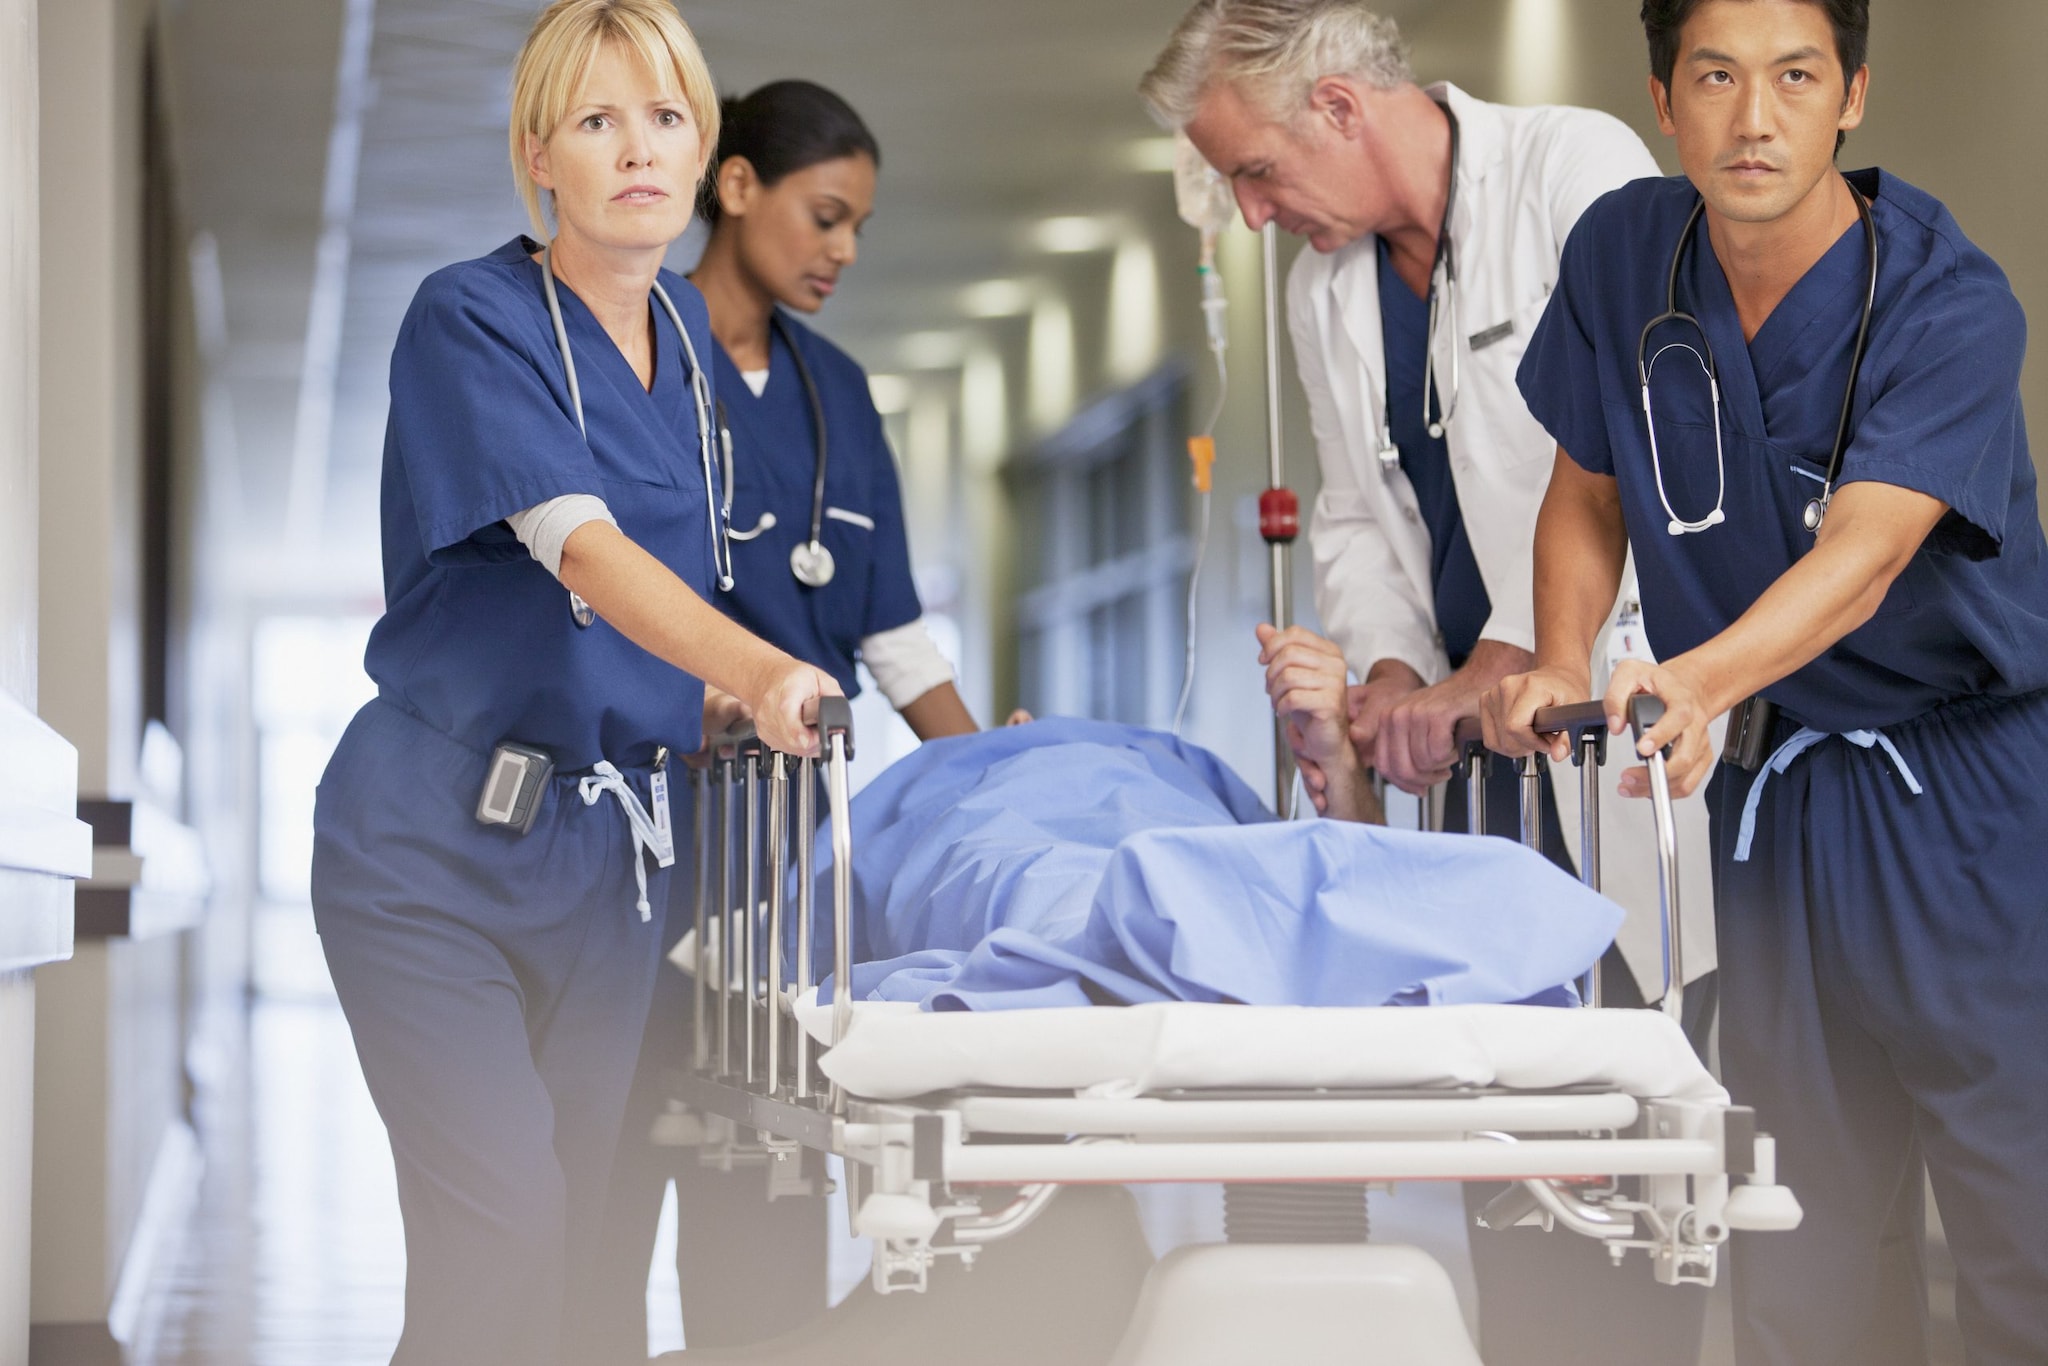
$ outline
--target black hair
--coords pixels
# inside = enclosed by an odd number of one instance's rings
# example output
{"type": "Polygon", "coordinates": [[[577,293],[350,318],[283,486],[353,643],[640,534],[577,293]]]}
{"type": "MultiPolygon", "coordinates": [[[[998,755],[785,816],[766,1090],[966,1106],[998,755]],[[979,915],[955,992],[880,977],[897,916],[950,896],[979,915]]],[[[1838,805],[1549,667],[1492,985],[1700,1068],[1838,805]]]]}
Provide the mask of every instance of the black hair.
{"type": "MultiPolygon", "coordinates": [[[[1647,37],[1652,74],[1669,94],[1678,60],[1681,29],[1704,0],[1642,0],[1641,17],[1647,37]]],[[[1866,64],[1870,24],[1869,0],[1802,0],[1822,9],[1830,20],[1846,84],[1866,64]]],[[[1846,141],[1846,133],[1837,133],[1837,152],[1846,141]]]]}
{"type": "Polygon", "coordinates": [[[715,224],[721,215],[716,183],[717,165],[730,156],[745,157],[763,185],[772,186],[790,174],[818,164],[864,153],[879,170],[882,158],[874,136],[856,112],[838,94],[809,81],[790,79],[765,84],[743,98],[728,98],[722,102],[722,127],[711,168],[700,189],[698,211],[707,223],[715,224]]]}

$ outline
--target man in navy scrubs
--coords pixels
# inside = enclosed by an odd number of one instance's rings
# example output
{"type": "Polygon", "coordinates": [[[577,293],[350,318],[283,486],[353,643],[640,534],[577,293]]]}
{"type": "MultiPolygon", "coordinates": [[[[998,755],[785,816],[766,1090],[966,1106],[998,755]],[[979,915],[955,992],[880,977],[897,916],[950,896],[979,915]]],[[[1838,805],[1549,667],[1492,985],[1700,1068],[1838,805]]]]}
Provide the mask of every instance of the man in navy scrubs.
{"type": "Polygon", "coordinates": [[[1888,174],[1836,170],[1839,142],[1865,111],[1868,0],[1645,0],[1654,100],[1686,176],[1630,185],[1592,206],[1566,246],[1558,289],[1519,372],[1521,390],[1560,448],[1539,524],[1536,557],[1537,666],[1487,697],[1488,740],[1513,753],[1564,745],[1529,729],[1535,709],[1586,694],[1585,652],[1632,546],[1658,666],[1623,663],[1605,699],[1616,727],[1629,694],[1653,692],[1668,709],[1639,752],[1667,745],[1674,794],[1706,786],[1715,825],[1726,1082],[1778,1139],[1779,1172],[1806,1208],[1803,1226],[1734,1247],[1739,1359],[1745,1364],[1880,1366],[1926,1362],[1923,1172],[1930,1177],[1958,1268],[1958,1317],[1973,1366],[2048,1362],[2048,900],[2037,867],[2048,807],[2048,566],[2019,394],[2025,321],[2005,278],[1934,198],[1888,174]],[[1758,694],[1776,709],[1756,771],[1713,762],[1706,721],[1758,694]]]}

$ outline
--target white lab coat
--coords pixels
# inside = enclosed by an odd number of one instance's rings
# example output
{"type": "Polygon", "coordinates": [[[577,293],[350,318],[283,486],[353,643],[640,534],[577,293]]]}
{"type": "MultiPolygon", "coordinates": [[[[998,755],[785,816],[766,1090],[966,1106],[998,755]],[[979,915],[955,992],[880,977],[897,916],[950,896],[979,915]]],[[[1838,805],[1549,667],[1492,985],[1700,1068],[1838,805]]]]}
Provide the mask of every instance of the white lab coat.
{"type": "MultiPolygon", "coordinates": [[[[1533,650],[1533,544],[1537,514],[1551,474],[1556,444],[1528,412],[1515,373],[1554,287],[1564,242],[1583,211],[1604,192],[1660,171],[1638,137],[1615,118],[1594,111],[1560,107],[1517,108],[1482,102],[1447,84],[1430,89],[1459,120],[1459,153],[1450,232],[1459,274],[1455,315],[1444,319],[1434,341],[1435,375],[1448,403],[1454,350],[1460,383],[1446,442],[1463,519],[1492,610],[1482,637],[1533,650]]],[[[1287,291],[1289,323],[1318,453],[1322,481],[1309,524],[1317,608],[1325,629],[1361,678],[1377,659],[1399,659],[1433,684],[1450,670],[1434,618],[1429,535],[1407,476],[1380,467],[1385,387],[1376,239],[1369,235],[1328,255],[1303,250],[1290,273],[1287,291]]],[[[1631,912],[1619,942],[1647,997],[1662,991],[1655,865],[1647,812],[1615,800],[1603,801],[1604,888],[1631,912]]],[[[1712,968],[1711,863],[1703,801],[1696,797],[1680,805],[1687,979],[1712,968]]],[[[1578,784],[1569,766],[1553,775],[1568,838],[1576,845],[1578,784]]],[[[1592,660],[1596,687],[1605,686],[1605,643],[1592,660]]],[[[1610,762],[1609,792],[1622,765],[1610,762]]]]}

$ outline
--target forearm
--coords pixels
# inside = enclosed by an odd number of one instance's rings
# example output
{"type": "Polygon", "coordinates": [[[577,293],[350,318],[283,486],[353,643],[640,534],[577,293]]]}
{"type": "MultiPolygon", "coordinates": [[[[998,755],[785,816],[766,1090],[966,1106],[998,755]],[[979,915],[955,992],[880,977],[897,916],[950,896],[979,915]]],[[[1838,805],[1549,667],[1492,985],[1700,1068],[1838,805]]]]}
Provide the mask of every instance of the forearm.
{"type": "Polygon", "coordinates": [[[1325,813],[1330,818],[1358,823],[1385,825],[1385,811],[1375,792],[1370,773],[1359,763],[1356,754],[1346,746],[1346,752],[1336,756],[1323,765],[1325,813]]]}
{"type": "Polygon", "coordinates": [[[1535,667],[1561,670],[1590,682],[1591,655],[1600,630],[1612,610],[1626,562],[1627,542],[1616,481],[1581,470],[1561,448],[1538,519],[1534,552],[1535,667]]]}
{"type": "Polygon", "coordinates": [[[1717,715],[1811,662],[1872,617],[1892,585],[1946,509],[1938,500],[1896,487],[1856,483],[1839,492],[1814,548],[1778,578],[1733,625],[1697,648],[1669,661],[1669,668],[1692,682],[1709,714],[1717,715]]]}
{"type": "Polygon", "coordinates": [[[585,600],[607,623],[651,654],[718,689],[749,702],[759,697],[769,681],[792,663],[789,656],[728,620],[653,556],[608,523],[590,521],[571,534],[563,548],[560,575],[562,583],[585,600]]]}
{"type": "Polygon", "coordinates": [[[1482,638],[1476,642],[1465,662],[1445,681],[1477,695],[1509,675],[1528,671],[1535,663],[1535,655],[1515,645],[1482,638]]]}
{"type": "Polygon", "coordinates": [[[930,689],[898,710],[922,742],[951,736],[975,733],[979,728],[953,683],[946,683],[930,689]]]}

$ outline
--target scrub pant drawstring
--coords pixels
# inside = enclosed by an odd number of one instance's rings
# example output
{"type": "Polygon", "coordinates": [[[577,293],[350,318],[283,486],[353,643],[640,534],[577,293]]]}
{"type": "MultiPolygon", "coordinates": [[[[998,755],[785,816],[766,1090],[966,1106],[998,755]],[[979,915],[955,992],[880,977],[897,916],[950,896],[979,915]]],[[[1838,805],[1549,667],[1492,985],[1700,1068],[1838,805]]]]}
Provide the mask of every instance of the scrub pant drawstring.
{"type": "MultiPolygon", "coordinates": [[[[1770,756],[1748,793],[1740,823],[1734,862],[1748,862],[1759,806],[1770,777],[1774,774],[1783,774],[1798,757],[1833,733],[1802,727],[1790,737],[1770,756]]],[[[1866,729],[1839,733],[1841,738],[1864,749],[1879,748],[1886,754],[1912,794],[1921,795],[1923,788],[1914,773],[1892,741],[1880,731],[1866,729]]]]}
{"type": "Polygon", "coordinates": [[[667,867],[675,861],[672,834],[658,826],[613,764],[601,760],[593,766],[593,774],[580,779],[579,791],[586,807],[598,804],[607,791],[613,795],[626,815],[634,840],[633,864],[638,890],[637,910],[642,923],[651,921],[651,908],[647,893],[647,875],[644,854],[653,851],[660,866],[667,867]]]}

